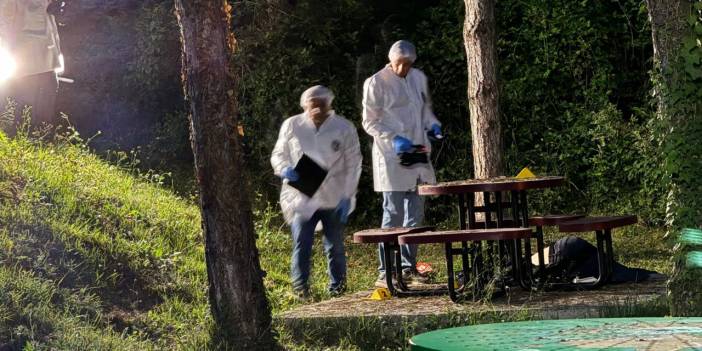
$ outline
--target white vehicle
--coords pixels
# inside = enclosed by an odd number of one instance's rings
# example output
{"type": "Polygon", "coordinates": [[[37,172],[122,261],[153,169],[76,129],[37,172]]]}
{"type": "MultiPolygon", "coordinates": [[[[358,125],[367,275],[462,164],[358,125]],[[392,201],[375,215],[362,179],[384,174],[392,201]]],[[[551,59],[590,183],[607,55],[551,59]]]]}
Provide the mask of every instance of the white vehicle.
{"type": "Polygon", "coordinates": [[[61,53],[58,29],[54,15],[48,12],[59,7],[64,3],[53,0],[0,0],[0,110],[4,111],[7,98],[12,98],[17,102],[19,112],[26,106],[32,106],[32,124],[37,126],[43,123],[54,123],[56,115],[55,102],[58,89],[58,75],[64,73],[64,61],[61,53]]]}

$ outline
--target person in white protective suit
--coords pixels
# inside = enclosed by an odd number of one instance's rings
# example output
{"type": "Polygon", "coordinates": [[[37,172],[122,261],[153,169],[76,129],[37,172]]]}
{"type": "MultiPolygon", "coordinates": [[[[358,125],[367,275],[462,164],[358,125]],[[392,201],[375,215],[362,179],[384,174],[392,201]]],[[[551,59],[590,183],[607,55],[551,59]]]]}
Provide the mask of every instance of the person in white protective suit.
{"type": "Polygon", "coordinates": [[[315,229],[320,221],[323,229],[323,243],[328,262],[328,272],[330,280],[329,291],[332,296],[341,295],[345,291],[346,263],[343,235],[344,226],[355,205],[355,197],[360,176],[362,158],[356,128],[351,122],[336,114],[330,107],[334,96],[328,88],[321,86],[314,86],[305,91],[301,97],[300,105],[304,109],[304,113],[286,119],[283,123],[270,160],[275,174],[283,179],[280,202],[286,221],[291,225],[293,244],[291,275],[293,291],[301,300],[309,299],[309,288],[310,262],[315,229]],[[327,175],[316,193],[310,198],[288,184],[299,180],[300,175],[294,170],[302,155],[306,155],[327,171],[327,175]]]}
{"type": "MultiPolygon", "coordinates": [[[[417,185],[436,182],[434,170],[430,161],[431,144],[428,135],[428,131],[441,138],[441,124],[434,115],[425,74],[412,66],[416,58],[416,50],[413,44],[407,41],[402,40],[393,44],[388,55],[390,63],[365,81],[363,99],[363,129],[374,138],[372,156],[374,191],[383,193],[383,210],[382,227],[413,227],[421,225],[424,217],[424,201],[417,193],[417,185]],[[410,155],[417,145],[423,145],[426,156],[425,162],[419,162],[411,165],[401,164],[401,155],[410,155]]],[[[416,245],[403,245],[401,249],[403,276],[409,283],[424,283],[428,279],[416,271],[416,261],[417,249],[416,245]]],[[[376,286],[385,286],[385,263],[382,256],[382,243],[379,249],[380,268],[376,286]]]]}

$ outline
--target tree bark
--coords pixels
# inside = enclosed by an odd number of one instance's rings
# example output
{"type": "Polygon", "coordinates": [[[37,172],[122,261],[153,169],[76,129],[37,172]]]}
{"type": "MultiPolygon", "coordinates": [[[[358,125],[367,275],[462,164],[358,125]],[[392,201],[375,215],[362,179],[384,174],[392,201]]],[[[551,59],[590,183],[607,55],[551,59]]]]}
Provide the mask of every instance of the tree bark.
{"type": "Polygon", "coordinates": [[[486,178],[503,175],[503,151],[502,132],[499,111],[496,72],[497,61],[496,44],[495,0],[465,0],[465,20],[463,33],[467,59],[468,81],[468,96],[472,137],[472,148],[475,178],[486,178]]]}
{"type": "Polygon", "coordinates": [[[685,21],[690,9],[690,0],[647,0],[648,16],[651,23],[653,46],[653,50],[654,62],[659,65],[661,69],[668,69],[671,60],[671,56],[676,53],[686,28],[685,21]]]}
{"type": "Polygon", "coordinates": [[[230,62],[236,42],[230,30],[230,9],[226,0],[175,0],[175,6],[181,31],[184,91],[190,106],[190,128],[197,180],[199,185],[202,222],[204,232],[211,312],[217,325],[217,335],[235,349],[269,349],[273,339],[270,310],[266,297],[262,279],[264,273],[260,267],[250,204],[248,195],[236,125],[238,121],[234,76],[231,71],[230,62]]]}

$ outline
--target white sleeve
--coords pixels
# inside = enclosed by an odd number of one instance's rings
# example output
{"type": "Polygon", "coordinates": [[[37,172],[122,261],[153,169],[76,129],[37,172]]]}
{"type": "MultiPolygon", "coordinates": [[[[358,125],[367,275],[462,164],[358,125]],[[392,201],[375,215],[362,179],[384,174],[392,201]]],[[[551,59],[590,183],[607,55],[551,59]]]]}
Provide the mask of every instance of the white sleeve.
{"type": "Polygon", "coordinates": [[[285,167],[292,166],[292,161],[290,157],[289,144],[292,134],[290,119],[288,119],[282,123],[278,139],[273,150],[271,158],[271,162],[275,175],[280,176],[285,167]]]}
{"type": "Polygon", "coordinates": [[[362,157],[358,135],[355,126],[349,122],[349,130],[345,135],[343,156],[345,169],[344,174],[346,178],[344,184],[345,184],[344,195],[348,198],[354,200],[362,170],[362,157]]]}
{"type": "Polygon", "coordinates": [[[421,86],[423,105],[423,109],[422,113],[423,119],[423,125],[425,129],[429,130],[435,124],[441,125],[433,111],[431,97],[428,86],[428,81],[425,75],[422,74],[422,88],[421,86]]]}
{"type": "Polygon", "coordinates": [[[397,132],[382,122],[384,104],[383,93],[377,85],[375,77],[371,77],[364,82],[363,107],[362,125],[365,131],[370,135],[377,138],[382,138],[391,139],[398,134],[397,132]]]}

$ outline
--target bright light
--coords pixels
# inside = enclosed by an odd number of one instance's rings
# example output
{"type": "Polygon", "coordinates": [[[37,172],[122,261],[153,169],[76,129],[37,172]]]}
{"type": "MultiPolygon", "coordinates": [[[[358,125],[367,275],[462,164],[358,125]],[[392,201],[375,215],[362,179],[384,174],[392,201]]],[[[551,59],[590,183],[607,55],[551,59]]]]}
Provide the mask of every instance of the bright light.
{"type": "Polygon", "coordinates": [[[0,84],[11,78],[14,74],[16,70],[16,63],[13,57],[7,51],[0,47],[0,84]]]}
{"type": "Polygon", "coordinates": [[[55,69],[55,73],[58,75],[63,74],[65,70],[64,59],[63,53],[58,56],[59,63],[59,67],[58,67],[55,69]]]}

